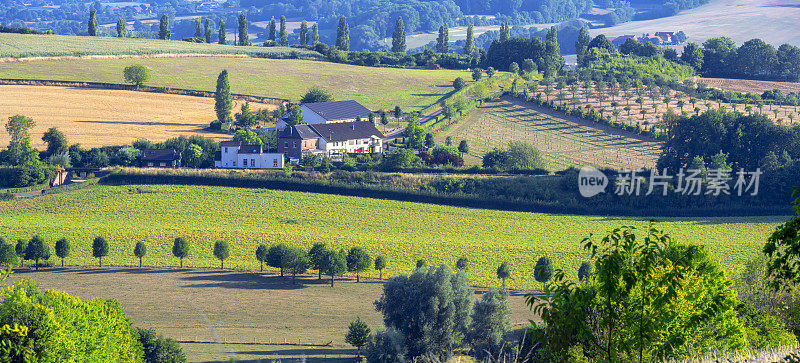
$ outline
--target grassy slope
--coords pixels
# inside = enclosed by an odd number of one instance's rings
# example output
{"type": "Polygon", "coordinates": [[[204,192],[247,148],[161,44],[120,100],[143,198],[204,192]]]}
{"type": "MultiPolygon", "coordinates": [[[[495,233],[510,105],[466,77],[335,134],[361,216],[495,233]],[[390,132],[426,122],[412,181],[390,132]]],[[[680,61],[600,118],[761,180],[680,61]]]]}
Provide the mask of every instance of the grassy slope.
{"type": "Polygon", "coordinates": [[[291,99],[297,101],[309,87],[318,86],[330,91],[338,100],[355,99],[371,109],[389,109],[398,104],[407,111],[418,110],[438,102],[440,98],[452,90],[452,82],[458,75],[468,79],[466,72],[445,70],[420,70],[366,67],[307,60],[285,60],[253,58],[193,57],[176,58],[122,59],[76,59],[10,63],[0,66],[0,78],[33,79],[122,83],[122,70],[130,64],[141,64],[149,67],[152,78],[147,85],[215,91],[217,75],[225,68],[230,72],[231,92],[262,96],[291,99]]]}
{"type": "MultiPolygon", "coordinates": [[[[498,285],[494,270],[504,260],[513,264],[510,286],[519,288],[541,286],[533,281],[533,266],[538,257],[548,255],[571,275],[575,275],[579,264],[588,257],[581,247],[580,240],[592,233],[598,235],[623,224],[645,225],[644,221],[621,218],[555,215],[471,209],[361,198],[302,193],[215,187],[157,186],[98,187],[29,200],[0,202],[0,232],[8,241],[40,234],[52,245],[57,238],[66,237],[74,241],[70,263],[95,264],[91,254],[91,238],[102,234],[112,242],[112,248],[105,262],[115,264],[133,264],[132,249],[136,241],[147,241],[149,248],[145,264],[174,267],[178,262],[171,254],[172,240],[179,235],[191,238],[193,251],[185,264],[203,267],[218,265],[212,256],[212,242],[222,237],[230,241],[234,248],[227,266],[234,268],[257,268],[253,252],[259,243],[285,242],[292,245],[308,247],[315,242],[324,242],[336,248],[362,246],[371,254],[385,254],[388,258],[387,274],[410,272],[416,259],[424,258],[433,264],[452,263],[460,256],[467,256],[472,261],[469,275],[473,283],[498,285]]],[[[665,221],[660,225],[680,241],[691,241],[707,245],[728,271],[738,270],[742,262],[758,252],[774,226],[786,220],[779,217],[753,217],[749,218],[703,218],[665,221]]]]}
{"type": "Polygon", "coordinates": [[[452,137],[456,145],[462,138],[469,141],[471,158],[466,159],[480,164],[480,158],[488,151],[496,147],[505,147],[508,141],[519,140],[531,142],[540,149],[550,169],[559,170],[572,166],[581,167],[587,165],[635,169],[654,166],[660,149],[660,143],[626,132],[565,116],[555,116],[556,112],[547,113],[542,109],[507,96],[500,102],[486,103],[457,124],[437,135],[437,142],[443,142],[447,136],[452,137]]]}
{"type": "Polygon", "coordinates": [[[227,45],[196,43],[192,43],[175,40],[168,41],[155,39],[129,38],[124,39],[108,37],[71,36],[55,35],[29,35],[6,33],[0,33],[0,58],[15,57],[70,56],[99,55],[130,55],[153,54],[195,53],[204,54],[287,54],[294,50],[304,56],[319,57],[319,53],[311,51],[286,47],[238,47],[227,45]]]}
{"type": "MultiPolygon", "coordinates": [[[[212,326],[220,342],[283,342],[284,337],[288,343],[318,344],[332,342],[334,346],[316,349],[296,346],[240,345],[226,345],[223,351],[234,350],[238,359],[266,359],[278,356],[298,358],[302,355],[354,355],[355,351],[343,340],[349,323],[360,316],[374,331],[382,326],[381,316],[374,308],[373,302],[381,296],[382,286],[376,279],[357,284],[352,280],[338,282],[333,289],[325,281],[321,283],[311,276],[304,276],[294,285],[289,278],[282,278],[273,273],[222,271],[214,269],[91,268],[55,268],[37,272],[19,268],[11,277],[12,282],[22,278],[33,278],[44,288],[61,290],[85,298],[116,298],[125,308],[126,314],[136,326],[152,328],[175,339],[208,342],[213,339],[208,324],[212,326]],[[201,314],[209,318],[207,323],[201,314]]],[[[185,348],[190,361],[227,361],[228,354],[221,354],[218,346],[210,344],[190,344],[185,348]]],[[[524,295],[515,293],[511,296],[512,324],[526,324],[533,314],[524,304],[524,295]]]]}

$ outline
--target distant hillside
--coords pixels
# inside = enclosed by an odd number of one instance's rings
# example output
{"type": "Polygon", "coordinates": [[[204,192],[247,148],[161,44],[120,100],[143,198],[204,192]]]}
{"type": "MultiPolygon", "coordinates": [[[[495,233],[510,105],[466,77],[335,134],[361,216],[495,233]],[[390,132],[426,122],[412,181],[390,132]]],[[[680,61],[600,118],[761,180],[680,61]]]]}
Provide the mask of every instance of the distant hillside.
{"type": "Polygon", "coordinates": [[[650,20],[634,21],[612,27],[589,30],[592,35],[603,34],[607,36],[618,36],[627,34],[638,35],[663,31],[684,31],[689,37],[688,42],[701,43],[707,39],[720,36],[730,37],[739,44],[754,38],[760,38],[770,44],[777,46],[784,43],[800,46],[800,34],[796,20],[800,18],[800,0],[713,0],[709,3],[690,10],[684,11],[674,16],[650,20]]]}
{"type": "Polygon", "coordinates": [[[243,47],[226,45],[183,42],[185,41],[135,38],[125,38],[24,34],[0,33],[0,58],[10,58],[60,56],[111,55],[181,54],[193,53],[198,54],[245,54],[275,58],[292,56],[296,54],[303,57],[314,58],[322,57],[319,53],[307,50],[284,47],[243,47]]]}

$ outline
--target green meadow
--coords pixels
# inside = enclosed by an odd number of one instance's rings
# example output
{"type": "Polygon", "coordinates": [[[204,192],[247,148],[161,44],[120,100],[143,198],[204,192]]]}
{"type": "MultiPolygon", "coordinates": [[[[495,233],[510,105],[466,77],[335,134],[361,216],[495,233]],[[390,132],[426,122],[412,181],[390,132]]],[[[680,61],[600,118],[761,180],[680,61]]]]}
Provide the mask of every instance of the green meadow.
{"type": "MultiPolygon", "coordinates": [[[[0,235],[8,241],[40,235],[52,246],[57,239],[65,237],[72,241],[72,253],[66,263],[74,265],[97,264],[91,253],[92,239],[100,234],[110,241],[110,251],[103,264],[132,265],[139,263],[132,253],[135,242],[145,241],[149,248],[143,264],[151,266],[178,266],[179,260],[171,255],[172,240],[180,235],[190,240],[192,250],[184,265],[198,267],[212,267],[220,265],[213,257],[212,246],[217,239],[226,239],[232,244],[232,254],[224,266],[235,269],[259,269],[253,253],[259,244],[285,243],[308,248],[315,242],[323,242],[334,248],[364,247],[371,255],[386,254],[389,264],[383,276],[411,272],[417,259],[425,259],[430,264],[453,264],[461,255],[470,258],[469,278],[478,286],[499,285],[495,271],[500,262],[508,261],[512,267],[511,288],[540,288],[533,278],[534,264],[539,257],[547,255],[570,275],[575,276],[579,265],[589,257],[579,241],[591,234],[599,236],[620,225],[648,226],[646,220],[612,217],[559,215],[475,209],[332,195],[238,188],[187,186],[98,186],[56,195],[0,202],[0,235]]],[[[768,236],[786,217],[667,218],[658,225],[678,241],[705,244],[730,274],[738,271],[744,261],[758,254],[768,236]]],[[[366,275],[377,277],[377,270],[366,275]]]]}

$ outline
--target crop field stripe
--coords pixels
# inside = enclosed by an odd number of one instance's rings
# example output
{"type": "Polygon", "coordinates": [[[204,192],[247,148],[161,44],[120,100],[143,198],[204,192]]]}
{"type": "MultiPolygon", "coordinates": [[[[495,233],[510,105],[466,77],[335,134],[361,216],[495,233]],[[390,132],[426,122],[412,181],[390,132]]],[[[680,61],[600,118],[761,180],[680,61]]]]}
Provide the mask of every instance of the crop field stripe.
{"type": "MultiPolygon", "coordinates": [[[[133,265],[139,261],[131,255],[136,241],[145,241],[149,247],[143,263],[154,266],[177,266],[178,260],[171,254],[172,240],[180,235],[189,238],[193,249],[184,265],[199,267],[217,267],[219,262],[212,257],[212,242],[223,237],[231,243],[232,253],[225,266],[237,269],[259,269],[253,254],[257,245],[281,242],[306,248],[317,242],[323,242],[336,249],[362,246],[372,255],[383,254],[389,258],[384,276],[411,272],[417,259],[423,258],[435,265],[443,263],[451,265],[462,255],[470,259],[469,279],[478,285],[499,285],[494,271],[500,263],[506,261],[512,264],[512,288],[533,288],[539,286],[532,278],[535,260],[544,255],[549,256],[572,277],[588,255],[579,241],[591,233],[599,236],[620,225],[646,226],[645,219],[595,217],[484,210],[365,198],[281,191],[220,187],[131,185],[127,186],[102,186],[34,199],[0,202],[0,233],[6,240],[27,239],[38,233],[52,246],[57,238],[66,237],[72,242],[73,248],[67,264],[94,265],[96,261],[91,254],[91,240],[98,235],[104,235],[111,243],[110,255],[103,259],[104,264],[133,265]]],[[[747,218],[703,218],[665,219],[659,226],[679,240],[706,244],[729,272],[736,272],[745,260],[758,253],[774,227],[785,221],[785,217],[751,217],[747,218]]],[[[371,271],[363,275],[377,277],[377,271],[371,271]]]]}

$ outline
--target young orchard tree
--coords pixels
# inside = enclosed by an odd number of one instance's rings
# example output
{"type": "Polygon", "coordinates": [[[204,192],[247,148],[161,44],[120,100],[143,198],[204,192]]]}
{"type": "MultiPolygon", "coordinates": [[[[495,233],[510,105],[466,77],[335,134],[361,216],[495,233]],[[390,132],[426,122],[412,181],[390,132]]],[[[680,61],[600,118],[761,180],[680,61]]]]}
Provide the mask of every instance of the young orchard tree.
{"type": "Polygon", "coordinates": [[[472,79],[477,82],[477,81],[481,80],[481,79],[483,75],[483,71],[479,68],[474,68],[472,72],[472,79]]]}
{"type": "Polygon", "coordinates": [[[268,266],[280,269],[280,276],[283,277],[284,273],[283,256],[289,248],[288,246],[280,242],[279,244],[271,246],[267,252],[267,257],[266,259],[268,266]]]}
{"type": "Polygon", "coordinates": [[[255,252],[255,254],[256,260],[260,262],[260,271],[263,272],[264,261],[265,262],[269,260],[267,260],[268,254],[268,249],[266,245],[262,244],[260,244],[257,248],[255,252]]]}
{"type": "Polygon", "coordinates": [[[326,275],[330,276],[331,280],[331,287],[334,287],[335,276],[341,276],[347,271],[347,267],[346,252],[343,250],[337,251],[339,252],[331,251],[327,252],[325,267],[324,267],[326,275]]]}
{"type": "Polygon", "coordinates": [[[25,255],[27,260],[35,260],[35,268],[38,272],[39,260],[45,260],[49,259],[50,255],[49,248],[45,242],[40,236],[36,235],[29,242],[26,248],[25,255]]]}
{"type": "Polygon", "coordinates": [[[394,109],[394,118],[398,120],[402,117],[403,113],[403,112],[399,105],[396,105],[394,109]]]}
{"type": "Polygon", "coordinates": [[[183,237],[178,237],[174,239],[172,251],[174,256],[180,259],[180,267],[183,268],[183,259],[189,256],[190,248],[189,243],[187,239],[183,237]]]}
{"type": "Polygon", "coordinates": [[[543,283],[543,290],[545,284],[551,279],[553,272],[552,262],[549,257],[545,256],[538,259],[534,269],[534,277],[536,281],[543,283]]]}
{"type": "Polygon", "coordinates": [[[7,269],[13,267],[17,262],[17,255],[15,249],[13,245],[4,241],[0,237],[0,265],[4,265],[7,269]]]}
{"type": "Polygon", "coordinates": [[[93,257],[98,259],[99,267],[102,267],[102,258],[108,255],[109,249],[109,245],[105,238],[100,236],[94,238],[92,246],[92,253],[93,257]]]}
{"type": "Polygon", "coordinates": [[[64,267],[64,259],[69,256],[70,252],[70,245],[69,241],[65,238],[61,238],[56,242],[55,246],[55,250],[56,254],[62,261],[62,267],[64,267]]]}
{"type": "Polygon", "coordinates": [[[357,279],[357,283],[360,281],[359,273],[369,270],[372,264],[372,259],[362,248],[358,247],[353,247],[349,252],[346,259],[348,272],[355,272],[357,279]]]}
{"type": "Polygon", "coordinates": [[[487,292],[482,295],[481,299],[475,302],[472,314],[472,323],[466,338],[479,358],[495,357],[502,354],[503,340],[511,329],[510,310],[508,300],[508,294],[506,290],[499,291],[494,288],[490,288],[487,292]]]}
{"type": "Polygon", "coordinates": [[[457,262],[456,265],[456,269],[460,271],[465,271],[468,269],[469,261],[467,257],[460,257],[457,262]]]}
{"type": "Polygon", "coordinates": [[[502,280],[502,286],[504,290],[506,286],[506,279],[510,277],[511,273],[510,272],[510,268],[507,262],[504,262],[498,267],[497,272],[497,277],[502,280]]]}
{"type": "Polygon", "coordinates": [[[145,255],[146,255],[147,251],[146,244],[142,241],[138,241],[140,242],[137,242],[134,248],[134,256],[138,258],[139,260],[139,268],[143,267],[142,266],[142,260],[145,255]]]}
{"type": "Polygon", "coordinates": [[[357,320],[350,323],[346,337],[345,341],[349,344],[357,348],[357,357],[360,357],[362,347],[369,341],[370,329],[365,322],[364,322],[357,316],[357,320]]]}
{"type": "Polygon", "coordinates": [[[311,248],[308,253],[309,259],[311,263],[311,268],[318,271],[318,280],[320,280],[323,272],[326,261],[328,250],[324,243],[315,243],[311,248]]]}
{"type": "Polygon", "coordinates": [[[423,268],[427,266],[427,261],[423,259],[420,259],[416,261],[416,269],[418,269],[423,268]]]}
{"type": "Polygon", "coordinates": [[[288,270],[292,275],[292,282],[296,283],[296,275],[305,273],[308,269],[310,265],[310,262],[306,251],[299,247],[290,247],[283,253],[281,261],[282,268],[288,270]]]}
{"type": "Polygon", "coordinates": [[[228,258],[230,254],[230,248],[228,242],[224,240],[219,240],[214,243],[213,253],[216,258],[220,260],[221,264],[221,269],[224,269],[224,260],[228,258]]]}
{"type": "Polygon", "coordinates": [[[462,159],[464,154],[468,154],[469,152],[469,148],[467,140],[461,140],[458,147],[458,151],[461,153],[462,159]]]}
{"type": "Polygon", "coordinates": [[[24,267],[25,252],[27,248],[27,241],[26,241],[22,239],[18,239],[16,244],[14,248],[16,254],[19,258],[21,265],[21,267],[24,267]]]}
{"type": "Polygon", "coordinates": [[[374,268],[379,271],[379,279],[382,280],[382,270],[385,269],[387,261],[386,262],[386,257],[382,255],[375,257],[374,264],[374,268]]]}

